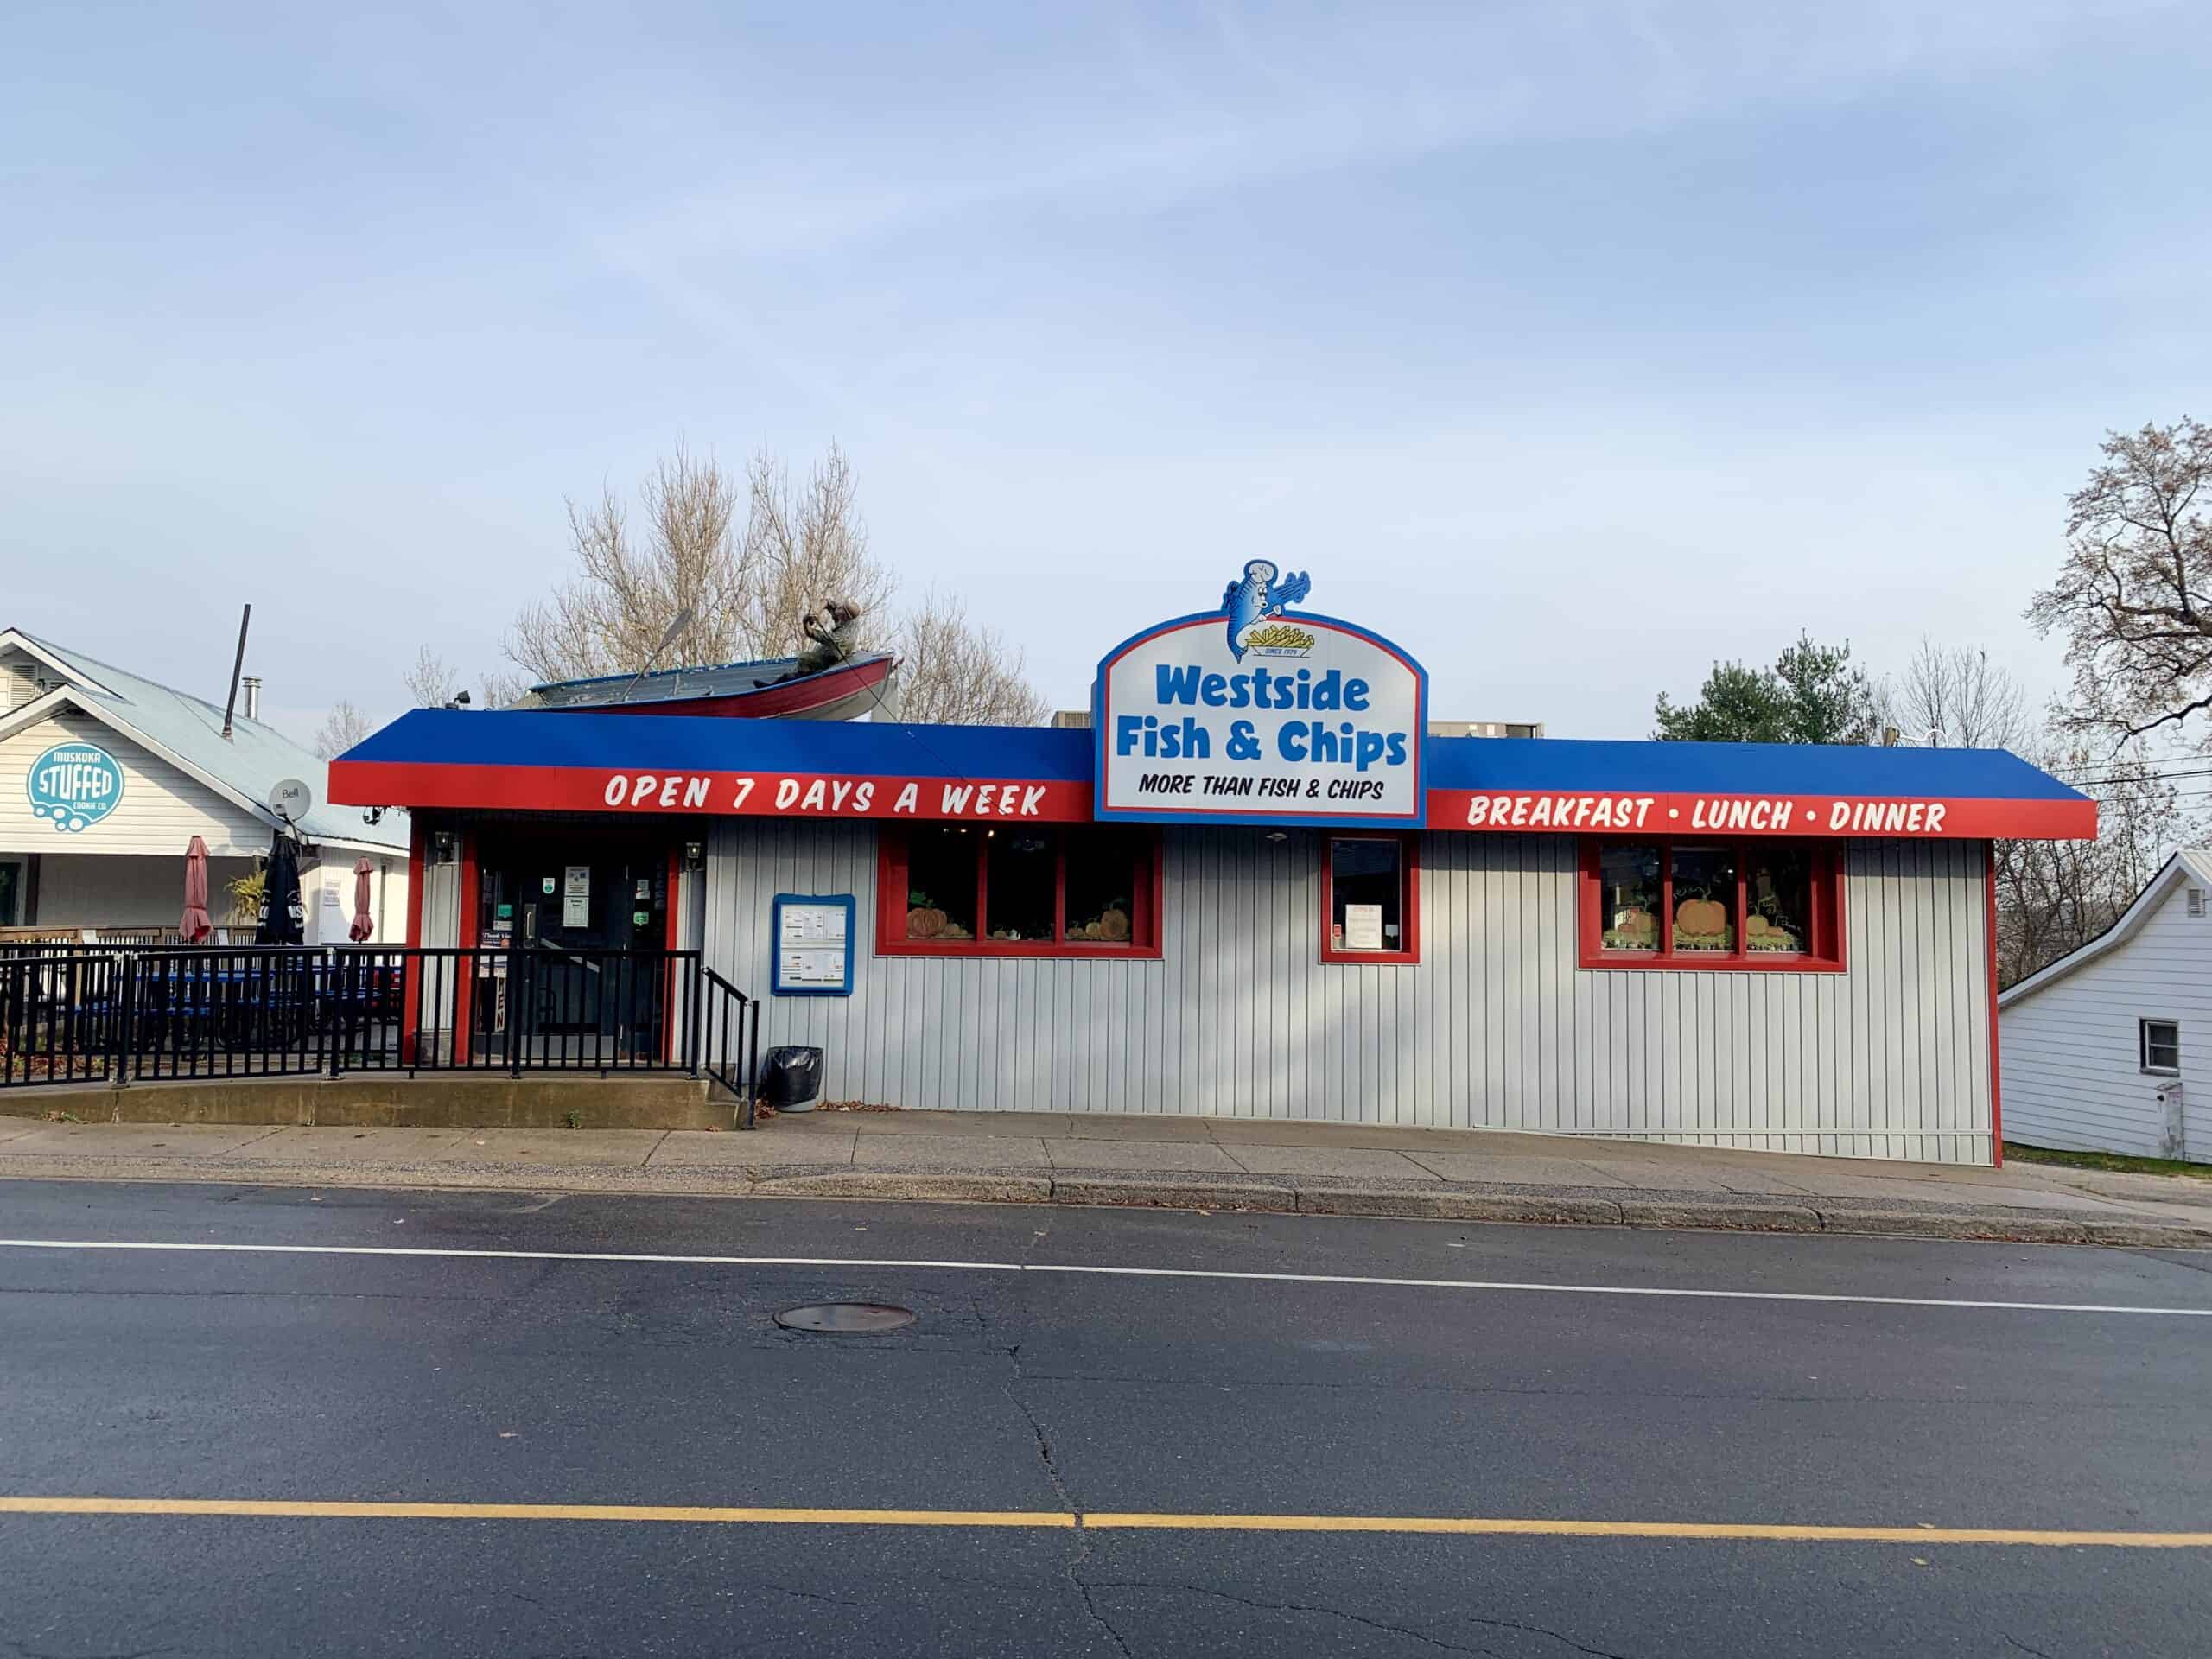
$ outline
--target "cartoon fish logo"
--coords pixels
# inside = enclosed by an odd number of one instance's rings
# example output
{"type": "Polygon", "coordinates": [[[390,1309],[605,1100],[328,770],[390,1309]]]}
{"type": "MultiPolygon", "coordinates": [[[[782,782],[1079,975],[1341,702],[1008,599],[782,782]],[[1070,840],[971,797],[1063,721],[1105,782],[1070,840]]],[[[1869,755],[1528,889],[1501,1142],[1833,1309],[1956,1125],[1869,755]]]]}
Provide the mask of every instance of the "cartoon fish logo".
{"type": "Polygon", "coordinates": [[[1310,592],[1311,582],[1307,573],[1292,573],[1278,582],[1279,568],[1268,560],[1252,560],[1245,565],[1242,578],[1227,585],[1224,598],[1229,643],[1233,654],[1241,662],[1247,646],[1245,635],[1255,625],[1283,613],[1285,607],[1303,599],[1310,592]]]}

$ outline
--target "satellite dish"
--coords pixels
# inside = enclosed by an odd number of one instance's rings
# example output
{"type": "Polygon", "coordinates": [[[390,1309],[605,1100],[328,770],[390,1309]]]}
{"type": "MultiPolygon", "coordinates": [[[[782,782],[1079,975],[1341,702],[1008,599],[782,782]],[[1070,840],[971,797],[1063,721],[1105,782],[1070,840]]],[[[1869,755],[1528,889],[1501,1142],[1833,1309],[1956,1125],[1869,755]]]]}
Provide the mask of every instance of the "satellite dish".
{"type": "Polygon", "coordinates": [[[312,791],[306,782],[295,777],[279,780],[272,785],[266,800],[269,807],[278,818],[289,824],[296,823],[307,815],[314,804],[312,791]]]}

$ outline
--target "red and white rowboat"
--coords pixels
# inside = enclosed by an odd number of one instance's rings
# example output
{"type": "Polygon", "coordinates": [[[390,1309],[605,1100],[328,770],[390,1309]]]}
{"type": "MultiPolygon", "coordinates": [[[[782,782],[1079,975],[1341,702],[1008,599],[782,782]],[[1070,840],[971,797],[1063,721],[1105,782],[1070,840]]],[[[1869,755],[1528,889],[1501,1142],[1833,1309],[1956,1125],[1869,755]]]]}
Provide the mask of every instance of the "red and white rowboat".
{"type": "Polygon", "coordinates": [[[835,721],[850,720],[880,709],[896,659],[885,652],[857,656],[817,673],[792,677],[798,659],[791,658],[669,670],[640,676],[615,676],[534,685],[527,708],[638,714],[835,721]]]}

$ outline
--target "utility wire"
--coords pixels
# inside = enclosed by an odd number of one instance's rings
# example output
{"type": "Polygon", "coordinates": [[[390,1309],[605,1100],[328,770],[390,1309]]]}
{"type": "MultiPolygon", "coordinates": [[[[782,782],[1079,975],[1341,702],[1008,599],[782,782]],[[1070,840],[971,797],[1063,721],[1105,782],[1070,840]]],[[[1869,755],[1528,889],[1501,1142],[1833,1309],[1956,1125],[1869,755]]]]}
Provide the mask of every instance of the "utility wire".
{"type": "Polygon", "coordinates": [[[2212,777],[2212,766],[2166,772],[2147,769],[2138,772],[2094,778],[2059,779],[2075,788],[2164,782],[2184,779],[2212,777]]]}

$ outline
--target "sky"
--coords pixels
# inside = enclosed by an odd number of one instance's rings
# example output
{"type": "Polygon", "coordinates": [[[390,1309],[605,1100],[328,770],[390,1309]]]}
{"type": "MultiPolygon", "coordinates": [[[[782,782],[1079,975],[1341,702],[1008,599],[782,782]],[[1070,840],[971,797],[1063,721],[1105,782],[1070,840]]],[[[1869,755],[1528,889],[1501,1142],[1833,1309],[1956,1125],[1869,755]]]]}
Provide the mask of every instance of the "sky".
{"type": "Polygon", "coordinates": [[[1770,659],[1803,629],[1891,670],[1925,637],[1983,648],[2042,696],[2063,683],[2060,654],[2019,613],[2059,561],[2065,507],[2107,430],[2207,412],[2212,37],[2193,4],[2019,1],[1147,7],[803,5],[166,8],[16,2],[0,73],[0,620],[219,701],[245,601],[268,716],[306,740],[337,698],[388,719],[423,644],[474,675],[501,671],[505,625],[569,568],[564,499],[629,486],[680,439],[734,462],[765,445],[800,468],[834,441],[852,458],[874,549],[910,592],[939,587],[1007,636],[1057,706],[1082,706],[1098,657],[1147,623],[1211,606],[1248,557],[1311,571],[1311,607],[1391,636],[1429,668],[1435,718],[1545,721],[1553,736],[1643,736],[1656,692],[1691,695],[1714,658],[1770,659]]]}

